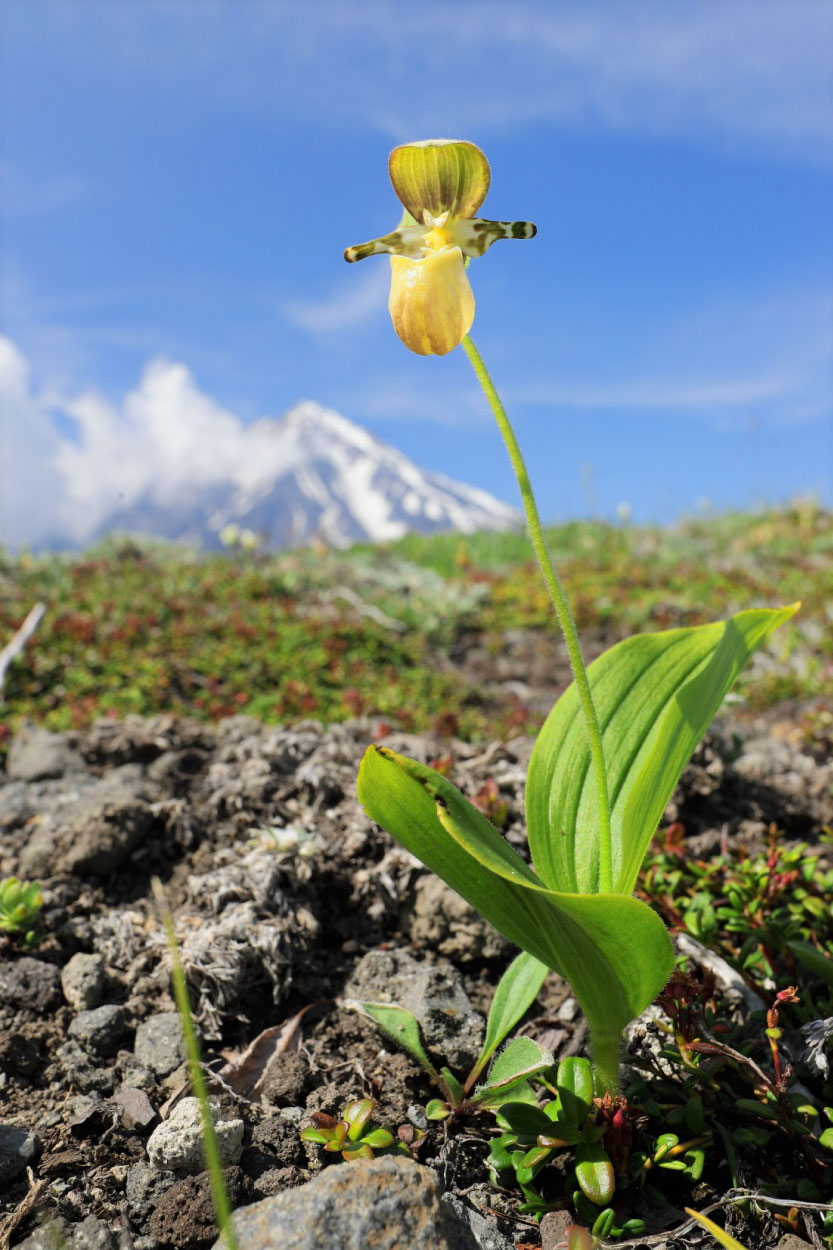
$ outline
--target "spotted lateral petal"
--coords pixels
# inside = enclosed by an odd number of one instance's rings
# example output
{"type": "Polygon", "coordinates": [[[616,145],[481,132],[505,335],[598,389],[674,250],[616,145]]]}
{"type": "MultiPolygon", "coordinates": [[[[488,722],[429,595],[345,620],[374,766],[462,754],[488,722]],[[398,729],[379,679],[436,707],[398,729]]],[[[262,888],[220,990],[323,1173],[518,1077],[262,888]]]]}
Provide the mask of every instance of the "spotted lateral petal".
{"type": "Polygon", "coordinates": [[[453,228],[454,241],[466,256],[473,257],[482,256],[494,242],[500,239],[530,239],[536,235],[538,229],[533,223],[524,221],[493,221],[476,217],[455,222],[453,228]]]}
{"type": "Polygon", "coordinates": [[[403,205],[416,221],[427,224],[446,215],[450,217],[473,217],[483,202],[490,186],[490,172],[488,162],[482,151],[470,142],[453,140],[429,140],[399,146],[392,151],[389,160],[389,173],[395,192],[403,205]]]}
{"type": "Polygon", "coordinates": [[[345,261],[354,262],[372,255],[388,253],[416,258],[421,256],[427,231],[425,226],[412,225],[399,228],[385,235],[362,244],[349,247],[344,251],[345,261]]]}

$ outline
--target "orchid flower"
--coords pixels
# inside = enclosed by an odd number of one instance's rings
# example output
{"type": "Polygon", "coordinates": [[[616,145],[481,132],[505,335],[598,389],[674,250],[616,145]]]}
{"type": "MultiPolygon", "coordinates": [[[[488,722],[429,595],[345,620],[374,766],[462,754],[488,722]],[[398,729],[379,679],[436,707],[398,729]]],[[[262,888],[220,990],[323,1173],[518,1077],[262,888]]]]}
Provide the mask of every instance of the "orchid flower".
{"type": "Polygon", "coordinates": [[[389,173],[393,188],[405,211],[399,227],[388,234],[345,250],[345,259],[350,263],[375,254],[390,254],[392,274],[389,308],[396,333],[410,350],[420,355],[445,355],[458,345],[470,330],[474,316],[474,298],[465,269],[470,258],[482,256],[497,238],[533,238],[537,228],[530,222],[491,221],[474,216],[486,197],[490,183],[490,168],[484,153],[471,142],[452,140],[427,140],[395,147],[389,158],[389,173]]]}

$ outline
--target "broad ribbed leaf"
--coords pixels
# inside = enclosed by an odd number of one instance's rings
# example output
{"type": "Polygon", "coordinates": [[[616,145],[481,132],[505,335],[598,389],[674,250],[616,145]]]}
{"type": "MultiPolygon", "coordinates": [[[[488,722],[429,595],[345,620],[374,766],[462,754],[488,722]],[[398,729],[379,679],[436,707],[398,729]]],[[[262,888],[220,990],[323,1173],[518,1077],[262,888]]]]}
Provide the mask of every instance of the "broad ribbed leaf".
{"type": "Polygon", "coordinates": [[[437,772],[382,747],[370,747],[363,758],[358,780],[358,795],[367,813],[472,905],[504,935],[549,967],[560,971],[570,982],[595,1034],[614,1038],[659,992],[673,967],[673,948],[662,921],[648,906],[626,894],[586,895],[558,893],[547,889],[489,821],[437,772]]]}
{"type": "MultiPolygon", "coordinates": [[[[796,612],[798,604],[778,610],[751,610],[711,625],[633,636],[609,649],[587,669],[602,731],[611,807],[613,890],[623,894],[631,894],[648,845],[681,773],[726,694],[752,652],[779,626],[796,612]]],[[[527,780],[526,803],[529,844],[537,873],[552,889],[574,893],[599,890],[597,798],[586,737],[575,688],[572,684],[552,710],[533,749],[527,780]]]]}
{"type": "Polygon", "coordinates": [[[547,965],[523,951],[512,962],[498,983],[489,1012],[484,1043],[471,1077],[476,1077],[488,1061],[494,1051],[526,1012],[537,997],[548,971],[547,965]]]}

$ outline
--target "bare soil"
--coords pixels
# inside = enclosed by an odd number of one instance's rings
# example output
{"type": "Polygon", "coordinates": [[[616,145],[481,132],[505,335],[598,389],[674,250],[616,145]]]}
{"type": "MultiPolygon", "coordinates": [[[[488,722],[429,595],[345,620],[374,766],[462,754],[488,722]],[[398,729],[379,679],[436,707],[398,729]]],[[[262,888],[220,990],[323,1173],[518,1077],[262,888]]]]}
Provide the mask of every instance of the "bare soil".
{"type": "MultiPolygon", "coordinates": [[[[297,1132],[314,1110],[337,1114],[352,1097],[376,1098],[376,1121],[392,1129],[423,1123],[420,1110],[435,1093],[419,1068],[344,1002],[374,972],[370,954],[388,954],[396,966],[449,964],[449,977],[482,1016],[512,952],[503,939],[364,816],[355,796],[355,775],[362,752],[381,727],[363,720],[326,728],[312,721],[278,729],[238,716],[215,727],[161,717],[100,722],[88,730],[59,736],[27,729],[12,745],[0,787],[0,874],[40,879],[44,887],[43,942],[27,952],[11,939],[0,939],[0,1123],[32,1135],[25,1166],[0,1162],[0,1245],[26,1245],[45,1217],[64,1221],[68,1236],[83,1225],[100,1239],[77,1243],[128,1250],[205,1250],[216,1236],[204,1173],[189,1175],[150,1166],[147,1139],[188,1085],[186,1071],[163,1018],[161,1037],[148,1036],[148,1022],[175,1009],[169,987],[169,960],[150,886],[155,875],[163,881],[176,923],[204,1049],[224,1112],[244,1122],[243,1148],[227,1179],[237,1205],[301,1184],[323,1163],[316,1149],[303,1147],[297,1132]],[[247,1047],[268,1029],[276,1030],[240,1068],[247,1047]]],[[[830,816],[829,765],[796,742],[796,709],[784,708],[762,721],[725,720],[715,726],[685,774],[666,816],[682,822],[697,853],[736,837],[752,848],[774,822],[787,838],[814,839],[830,816]]],[[[485,1165],[490,1123],[432,1127],[418,1146],[417,1159],[439,1170],[444,1185],[490,1215],[517,1246],[540,1245],[538,1226],[518,1215],[516,1196],[489,1188],[485,1165]]],[[[439,760],[470,798],[492,782],[506,809],[506,836],[524,850],[522,794],[531,740],[472,745],[391,732],[385,742],[428,763],[439,760]]],[[[552,975],[523,1027],[560,1057],[582,1051],[585,1027],[565,983],[552,975]]],[[[703,1205],[718,1191],[712,1179],[698,1193],[703,1205]]],[[[529,658],[519,641],[518,672],[528,671],[529,658]]],[[[447,1045],[471,1045],[451,1030],[447,1045]]],[[[510,663],[499,681],[516,680],[510,663]]]]}

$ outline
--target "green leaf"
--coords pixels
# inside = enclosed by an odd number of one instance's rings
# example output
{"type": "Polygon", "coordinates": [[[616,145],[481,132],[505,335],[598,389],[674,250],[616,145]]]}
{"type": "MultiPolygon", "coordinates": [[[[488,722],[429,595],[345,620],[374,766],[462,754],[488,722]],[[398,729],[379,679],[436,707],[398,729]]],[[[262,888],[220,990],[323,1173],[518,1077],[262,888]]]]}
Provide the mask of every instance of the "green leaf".
{"type": "Polygon", "coordinates": [[[512,1167],[512,1157],[508,1147],[515,1145],[515,1133],[505,1133],[491,1140],[487,1164],[489,1168],[499,1172],[505,1171],[512,1167]]]}
{"type": "Polygon", "coordinates": [[[494,1051],[523,1016],[534,1001],[548,972],[548,965],[523,951],[511,963],[501,978],[496,988],[489,1013],[484,1044],[471,1075],[476,1078],[490,1058],[494,1051]]]}
{"type": "Polygon", "coordinates": [[[502,1121],[506,1123],[514,1134],[534,1138],[539,1134],[552,1128],[552,1122],[539,1107],[513,1101],[501,1104],[500,1113],[502,1121]]]}
{"type": "Polygon", "coordinates": [[[594,1223],[591,1231],[594,1236],[602,1238],[609,1236],[615,1221],[615,1211],[611,1208],[607,1206],[599,1215],[594,1223]]]}
{"type": "Polygon", "coordinates": [[[571,1057],[559,1062],[556,1081],[561,1106],[565,1119],[576,1125],[583,1125],[590,1112],[593,1103],[594,1087],[591,1066],[587,1059],[580,1057],[571,1057]]]}
{"type": "MultiPolygon", "coordinates": [[[[647,848],[684,767],[747,659],[771,632],[795,614],[798,604],[778,610],[749,610],[716,624],[633,636],[611,648],[589,667],[588,674],[602,731],[611,806],[613,891],[631,894],[647,848]]],[[[527,780],[526,801],[529,844],[537,873],[553,889],[574,893],[595,892],[599,889],[598,823],[594,777],[575,685],[570,686],[550,713],[533,750],[527,780]]]]}
{"type": "Polygon", "coordinates": [[[673,969],[674,951],[662,921],[647,905],[627,894],[581,895],[550,891],[488,820],[441,775],[384,747],[370,747],[364,756],[358,778],[358,795],[367,813],[481,913],[509,939],[569,980],[585,1014],[594,1038],[616,1039],[628,1022],[638,1015],[660,990],[673,969]]]}
{"type": "Polygon", "coordinates": [[[525,1153],[515,1169],[518,1182],[526,1185],[533,1180],[550,1159],[552,1151],[548,1148],[536,1145],[525,1153]]]}
{"type": "Polygon", "coordinates": [[[373,1099],[365,1098],[349,1102],[343,1111],[341,1119],[348,1125],[348,1134],[350,1141],[354,1142],[360,1140],[366,1127],[369,1123],[375,1106],[373,1099]]]}
{"type": "Polygon", "coordinates": [[[788,940],[785,945],[801,964],[802,963],[811,973],[833,986],[833,961],[812,945],[803,941],[795,940],[788,940]]]}
{"type": "Polygon", "coordinates": [[[601,1145],[582,1143],[576,1149],[576,1177],[582,1191],[589,1200],[599,1207],[604,1207],[611,1199],[615,1191],[615,1176],[613,1166],[609,1157],[601,1145]]]}
{"type": "Polygon", "coordinates": [[[299,1136],[302,1141],[320,1145],[323,1145],[331,1139],[323,1135],[321,1132],[310,1126],[301,1130],[299,1136]]]}
{"type": "Polygon", "coordinates": [[[507,1089],[553,1065],[553,1055],[533,1039],[521,1036],[513,1041],[497,1056],[483,1085],[479,1087],[471,1101],[482,1105],[504,1100],[507,1089]]]}
{"type": "Polygon", "coordinates": [[[380,1003],[352,1000],[345,1000],[345,1005],[372,1018],[386,1036],[407,1051],[432,1078],[439,1081],[439,1075],[424,1051],[419,1024],[415,1017],[404,1008],[380,1003]]]}
{"type": "Polygon", "coordinates": [[[464,1091],[461,1084],[448,1067],[444,1066],[440,1069],[440,1074],[441,1082],[447,1091],[451,1104],[455,1107],[459,1105],[463,1099],[464,1095],[464,1091]]]}

